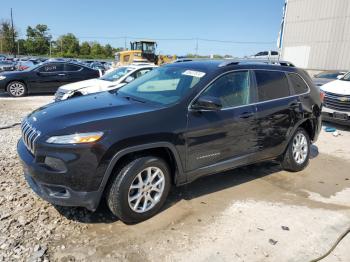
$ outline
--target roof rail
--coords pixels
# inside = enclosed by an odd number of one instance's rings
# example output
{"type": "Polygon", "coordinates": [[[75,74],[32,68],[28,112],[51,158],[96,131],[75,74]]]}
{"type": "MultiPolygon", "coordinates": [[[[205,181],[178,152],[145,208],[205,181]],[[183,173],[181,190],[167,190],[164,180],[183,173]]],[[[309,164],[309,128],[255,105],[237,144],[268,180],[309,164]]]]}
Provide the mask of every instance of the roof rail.
{"type": "Polygon", "coordinates": [[[280,60],[272,60],[254,59],[244,59],[240,60],[232,60],[226,61],[220,64],[219,63],[219,67],[229,66],[231,65],[250,64],[263,64],[276,65],[292,67],[295,67],[295,65],[288,61],[280,60]]]}
{"type": "Polygon", "coordinates": [[[172,62],[175,63],[189,62],[194,60],[190,58],[181,58],[180,59],[176,59],[176,60],[172,62]]]}

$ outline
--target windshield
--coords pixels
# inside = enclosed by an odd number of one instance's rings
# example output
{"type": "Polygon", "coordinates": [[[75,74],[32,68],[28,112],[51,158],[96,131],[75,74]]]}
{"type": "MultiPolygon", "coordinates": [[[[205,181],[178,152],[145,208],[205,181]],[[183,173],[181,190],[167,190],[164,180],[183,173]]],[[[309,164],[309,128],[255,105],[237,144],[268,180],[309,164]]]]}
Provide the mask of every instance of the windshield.
{"type": "Polygon", "coordinates": [[[122,67],[120,68],[115,70],[111,72],[106,74],[100,78],[101,80],[110,81],[115,81],[119,79],[125,75],[129,72],[131,71],[131,69],[127,67],[122,67]]]}
{"type": "Polygon", "coordinates": [[[347,81],[350,81],[350,72],[348,72],[344,77],[339,80],[347,81]]]}
{"type": "Polygon", "coordinates": [[[147,43],[143,43],[143,52],[148,53],[155,53],[155,44],[153,43],[149,43],[145,42],[147,43]]]}
{"type": "Polygon", "coordinates": [[[31,64],[27,63],[21,63],[21,65],[27,66],[29,67],[22,71],[30,71],[34,70],[43,64],[44,63],[40,63],[35,65],[32,63],[31,64]]]}
{"type": "Polygon", "coordinates": [[[186,68],[170,67],[165,66],[160,68],[157,68],[119,89],[118,94],[144,101],[154,102],[155,103],[165,105],[177,102],[183,97],[190,92],[191,88],[195,86],[205,74],[205,73],[197,71],[185,69],[186,68]]]}

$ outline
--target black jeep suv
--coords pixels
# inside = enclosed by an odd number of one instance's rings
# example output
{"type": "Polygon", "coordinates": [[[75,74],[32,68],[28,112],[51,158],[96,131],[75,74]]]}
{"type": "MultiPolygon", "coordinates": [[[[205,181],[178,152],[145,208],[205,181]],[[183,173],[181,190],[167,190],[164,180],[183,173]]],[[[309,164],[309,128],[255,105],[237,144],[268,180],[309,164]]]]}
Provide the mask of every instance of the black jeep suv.
{"type": "Polygon", "coordinates": [[[196,61],[170,64],[159,68],[115,91],[111,91],[47,105],[33,112],[24,119],[22,125],[22,137],[18,144],[18,152],[23,163],[25,176],[32,189],[45,200],[58,205],[82,206],[94,211],[104,197],[111,211],[125,223],[135,223],[146,219],[157,213],[165,201],[172,184],[181,185],[192,181],[202,176],[261,161],[278,160],[284,169],[298,172],[308,165],[310,153],[310,143],[317,139],[320,130],[321,97],[307,73],[286,62],[276,63],[244,61],[196,61]]]}

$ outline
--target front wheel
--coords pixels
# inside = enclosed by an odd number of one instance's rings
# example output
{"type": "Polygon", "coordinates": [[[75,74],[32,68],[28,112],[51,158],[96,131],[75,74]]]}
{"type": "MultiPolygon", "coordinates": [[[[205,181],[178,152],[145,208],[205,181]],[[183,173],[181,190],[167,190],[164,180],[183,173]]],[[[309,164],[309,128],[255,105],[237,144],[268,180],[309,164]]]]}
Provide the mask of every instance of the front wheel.
{"type": "Polygon", "coordinates": [[[291,140],[285,153],[283,157],[282,164],[283,169],[290,171],[296,172],[302,170],[308,165],[310,156],[310,145],[311,145],[309,136],[307,132],[302,128],[298,128],[291,140]]]}
{"type": "Polygon", "coordinates": [[[107,203],[109,208],[113,214],[126,223],[135,223],[140,222],[149,218],[156,214],[160,209],[164,203],[168,194],[170,187],[170,172],[167,163],[158,157],[141,157],[132,161],[123,167],[113,178],[107,192],[107,203]]]}
{"type": "Polygon", "coordinates": [[[10,82],[7,86],[7,92],[13,97],[22,97],[27,95],[27,89],[26,85],[22,82],[16,81],[12,81],[14,82],[10,82]]]}

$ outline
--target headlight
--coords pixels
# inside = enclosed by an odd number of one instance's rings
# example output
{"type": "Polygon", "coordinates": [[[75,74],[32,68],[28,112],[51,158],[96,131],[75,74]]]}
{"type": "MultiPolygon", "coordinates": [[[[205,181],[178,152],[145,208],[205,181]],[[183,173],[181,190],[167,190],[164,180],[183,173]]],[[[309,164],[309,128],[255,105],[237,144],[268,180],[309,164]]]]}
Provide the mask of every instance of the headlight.
{"type": "Polygon", "coordinates": [[[0,80],[2,80],[6,79],[6,76],[0,76],[0,80]]]}
{"type": "Polygon", "coordinates": [[[46,141],[47,143],[56,144],[75,144],[86,143],[90,143],[94,142],[98,140],[103,136],[103,132],[92,132],[88,133],[80,133],[68,135],[58,136],[53,136],[47,139],[46,141]]]}

